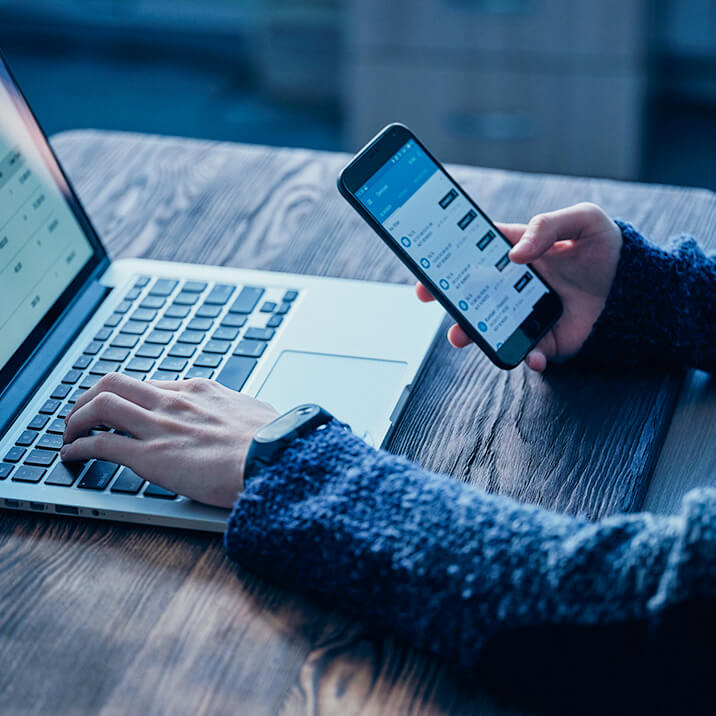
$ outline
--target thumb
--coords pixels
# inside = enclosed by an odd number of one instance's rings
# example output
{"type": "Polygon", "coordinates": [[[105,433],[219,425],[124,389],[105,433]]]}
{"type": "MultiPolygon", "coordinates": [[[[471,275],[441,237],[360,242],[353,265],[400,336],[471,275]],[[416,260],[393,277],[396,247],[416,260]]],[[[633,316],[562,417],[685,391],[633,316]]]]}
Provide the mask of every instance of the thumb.
{"type": "Polygon", "coordinates": [[[520,240],[510,252],[509,258],[516,263],[524,263],[535,260],[544,254],[558,241],[578,238],[581,232],[594,221],[594,205],[587,203],[581,203],[573,206],[550,212],[538,214],[530,220],[520,240]]]}

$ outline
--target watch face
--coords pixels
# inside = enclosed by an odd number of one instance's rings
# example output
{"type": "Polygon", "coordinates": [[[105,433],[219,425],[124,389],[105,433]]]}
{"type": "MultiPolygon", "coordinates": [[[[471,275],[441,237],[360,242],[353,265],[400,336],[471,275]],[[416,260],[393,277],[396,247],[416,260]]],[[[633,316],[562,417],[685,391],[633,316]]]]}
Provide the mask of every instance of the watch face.
{"type": "Polygon", "coordinates": [[[300,426],[318,414],[320,407],[315,405],[301,405],[278,418],[262,428],[256,434],[254,439],[263,442],[272,442],[280,439],[290,434],[300,426]]]}

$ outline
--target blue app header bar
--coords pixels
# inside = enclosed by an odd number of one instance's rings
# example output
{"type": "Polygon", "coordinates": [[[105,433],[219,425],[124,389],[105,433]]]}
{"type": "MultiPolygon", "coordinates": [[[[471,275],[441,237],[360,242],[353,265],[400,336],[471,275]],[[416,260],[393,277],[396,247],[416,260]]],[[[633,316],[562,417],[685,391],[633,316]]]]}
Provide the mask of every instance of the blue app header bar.
{"type": "Polygon", "coordinates": [[[371,214],[382,223],[397,209],[405,203],[439,168],[412,138],[400,149],[356,192],[356,196],[371,214]]]}

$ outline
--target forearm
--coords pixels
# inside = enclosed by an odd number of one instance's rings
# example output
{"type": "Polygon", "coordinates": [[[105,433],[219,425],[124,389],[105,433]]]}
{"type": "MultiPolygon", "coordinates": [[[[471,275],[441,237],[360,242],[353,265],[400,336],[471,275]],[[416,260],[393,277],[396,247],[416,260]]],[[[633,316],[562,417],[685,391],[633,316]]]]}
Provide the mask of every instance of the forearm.
{"type": "MultiPolygon", "coordinates": [[[[482,492],[448,478],[430,473],[404,459],[372,449],[334,424],[287,449],[280,462],[250,479],[230,518],[226,539],[229,554],[241,564],[273,580],[335,602],[352,613],[397,631],[413,643],[472,668],[489,637],[517,627],[545,624],[591,624],[650,618],[672,600],[691,596],[696,588],[689,569],[703,569],[703,544],[688,547],[684,541],[690,524],[688,516],[657,518],[646,515],[625,516],[597,523],[553,513],[482,492]]],[[[714,499],[712,495],[705,515],[711,515],[710,549],[714,549],[714,499]]],[[[707,590],[714,590],[714,578],[698,582],[707,590]]]]}
{"type": "Polygon", "coordinates": [[[578,357],[579,360],[605,365],[665,364],[696,368],[712,372],[716,369],[716,257],[705,256],[693,238],[683,236],[672,242],[671,250],[664,250],[650,243],[628,224],[618,221],[623,237],[623,245],[616,275],[604,309],[578,357]]]}

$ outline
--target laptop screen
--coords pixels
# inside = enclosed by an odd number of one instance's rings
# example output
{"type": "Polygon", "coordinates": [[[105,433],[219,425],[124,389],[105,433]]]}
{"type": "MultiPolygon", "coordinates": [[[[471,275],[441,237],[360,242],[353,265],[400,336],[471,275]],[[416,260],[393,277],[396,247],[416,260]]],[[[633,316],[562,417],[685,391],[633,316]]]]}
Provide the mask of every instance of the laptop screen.
{"type": "Polygon", "coordinates": [[[63,176],[42,133],[0,60],[0,337],[0,371],[4,374],[12,358],[24,347],[27,355],[32,349],[30,335],[54,312],[57,317],[63,295],[66,304],[72,296],[65,296],[69,288],[98,253],[97,239],[89,240],[93,232],[81,223],[85,217],[63,176]]]}

